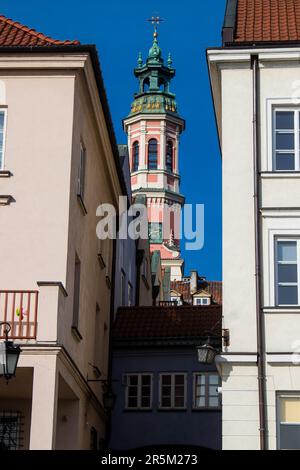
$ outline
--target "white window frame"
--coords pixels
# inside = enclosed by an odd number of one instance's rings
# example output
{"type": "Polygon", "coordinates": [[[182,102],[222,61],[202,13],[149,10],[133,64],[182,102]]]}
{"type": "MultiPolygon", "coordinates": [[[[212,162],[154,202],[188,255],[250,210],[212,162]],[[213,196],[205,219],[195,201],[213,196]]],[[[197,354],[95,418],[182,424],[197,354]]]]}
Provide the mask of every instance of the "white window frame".
{"type": "Polygon", "coordinates": [[[207,306],[211,305],[211,298],[209,297],[195,297],[194,300],[194,305],[197,306],[207,306]],[[208,301],[206,302],[208,303],[204,303],[204,300],[208,301]],[[199,299],[200,301],[198,304],[199,299]]]}
{"type": "Polygon", "coordinates": [[[144,372],[146,373],[128,373],[124,375],[124,381],[126,389],[125,392],[125,409],[129,411],[145,411],[152,410],[153,408],[153,375],[152,373],[148,373],[144,372]],[[138,377],[138,406],[136,407],[129,407],[128,403],[129,395],[128,397],[129,385],[129,380],[128,382],[129,377],[138,377]],[[149,376],[150,378],[150,406],[148,407],[144,407],[141,405],[142,401],[142,377],[146,377],[144,376],[149,376]]]}
{"type": "Polygon", "coordinates": [[[5,162],[6,144],[6,140],[7,122],[7,108],[1,107],[0,105],[0,113],[3,113],[4,115],[3,135],[3,141],[2,158],[2,162],[0,159],[0,171],[5,169],[5,162]]]}
{"type": "Polygon", "coordinates": [[[272,113],[272,171],[276,173],[292,173],[300,171],[300,111],[300,107],[294,106],[273,106],[272,113]],[[294,136],[295,140],[294,142],[295,166],[295,170],[277,170],[276,167],[276,112],[294,112],[294,136]]]}
{"type": "Polygon", "coordinates": [[[218,377],[218,381],[219,381],[218,387],[222,386],[221,385],[221,381],[220,377],[217,373],[207,372],[197,372],[193,374],[193,410],[220,410],[222,405],[221,400],[221,396],[220,394],[218,395],[219,405],[215,407],[216,406],[209,406],[209,381],[208,377],[213,376],[214,376],[218,377]],[[204,376],[205,378],[205,406],[201,407],[197,406],[197,401],[196,390],[197,384],[196,380],[198,376],[204,376]]]}
{"type": "MultiPolygon", "coordinates": [[[[274,291],[275,295],[274,298],[275,302],[275,306],[280,308],[281,307],[291,308],[300,306],[300,237],[295,236],[291,235],[292,236],[275,236],[273,245],[274,247],[274,291]],[[278,258],[277,250],[278,242],[297,242],[297,274],[298,300],[298,304],[279,304],[279,298],[278,287],[279,287],[277,270],[278,264],[278,258]]],[[[291,285],[289,282],[285,285],[291,285]]]]}
{"type": "MultiPolygon", "coordinates": [[[[280,450],[281,448],[280,436],[281,426],[282,423],[280,419],[280,414],[281,410],[280,407],[280,403],[281,399],[288,398],[300,398],[300,391],[294,391],[290,392],[277,392],[276,395],[276,420],[277,440],[277,449],[280,450]]],[[[291,423],[294,425],[298,425],[298,423],[291,423]]],[[[289,425],[289,423],[284,423],[284,424],[289,425]]],[[[300,427],[300,422],[299,425],[300,427]]]]}
{"type": "Polygon", "coordinates": [[[187,408],[187,373],[182,373],[178,372],[174,373],[165,373],[163,372],[159,374],[159,409],[162,410],[186,410],[187,408]],[[166,407],[162,406],[162,377],[165,376],[171,376],[171,405],[170,407],[166,407]],[[184,406],[182,407],[175,406],[175,377],[177,376],[184,376],[184,406]]]}

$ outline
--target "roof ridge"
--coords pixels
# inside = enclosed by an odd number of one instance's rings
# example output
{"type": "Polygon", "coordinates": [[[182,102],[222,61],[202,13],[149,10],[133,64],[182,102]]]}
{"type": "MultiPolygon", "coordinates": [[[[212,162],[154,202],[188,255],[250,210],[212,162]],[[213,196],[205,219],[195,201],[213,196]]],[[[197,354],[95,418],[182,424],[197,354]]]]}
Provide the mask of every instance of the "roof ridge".
{"type": "Polygon", "coordinates": [[[63,41],[54,39],[49,36],[46,36],[44,33],[36,31],[34,28],[30,28],[27,26],[17,21],[15,21],[10,18],[5,17],[4,15],[0,15],[0,21],[2,21],[18,29],[35,37],[48,42],[55,45],[66,45],[70,44],[71,45],[79,44],[81,43],[77,40],[67,40],[63,41]]]}

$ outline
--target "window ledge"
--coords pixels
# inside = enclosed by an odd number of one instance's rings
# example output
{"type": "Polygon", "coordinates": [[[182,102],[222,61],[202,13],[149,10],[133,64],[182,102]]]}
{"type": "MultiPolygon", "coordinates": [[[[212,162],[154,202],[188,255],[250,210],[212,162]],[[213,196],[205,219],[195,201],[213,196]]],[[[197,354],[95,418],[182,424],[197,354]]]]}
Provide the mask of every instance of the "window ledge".
{"type": "Polygon", "coordinates": [[[290,307],[291,306],[283,307],[285,306],[282,306],[278,307],[265,307],[262,311],[266,314],[300,314],[300,306],[290,307]]]}
{"type": "Polygon", "coordinates": [[[300,172],[294,171],[296,172],[281,172],[276,171],[272,172],[261,172],[260,174],[262,179],[281,179],[285,178],[292,179],[300,179],[300,172]]]}
{"type": "Polygon", "coordinates": [[[158,411],[159,412],[186,412],[189,410],[186,408],[160,408],[159,406],[158,411]]]}
{"type": "Polygon", "coordinates": [[[77,195],[77,199],[84,215],[87,215],[87,210],[83,200],[81,196],[79,195],[77,195]]]}
{"type": "Polygon", "coordinates": [[[222,408],[223,407],[215,407],[199,408],[193,407],[192,410],[194,412],[221,412],[222,408]]]}
{"type": "Polygon", "coordinates": [[[12,173],[10,171],[6,170],[0,170],[0,179],[1,177],[3,178],[7,178],[12,176],[12,173]]]}
{"type": "Polygon", "coordinates": [[[83,338],[83,337],[76,326],[72,326],[71,331],[72,329],[72,333],[75,338],[78,342],[81,342],[83,338]]]}
{"type": "Polygon", "coordinates": [[[4,206],[9,205],[14,201],[13,197],[10,195],[0,195],[0,206],[4,206]]]}

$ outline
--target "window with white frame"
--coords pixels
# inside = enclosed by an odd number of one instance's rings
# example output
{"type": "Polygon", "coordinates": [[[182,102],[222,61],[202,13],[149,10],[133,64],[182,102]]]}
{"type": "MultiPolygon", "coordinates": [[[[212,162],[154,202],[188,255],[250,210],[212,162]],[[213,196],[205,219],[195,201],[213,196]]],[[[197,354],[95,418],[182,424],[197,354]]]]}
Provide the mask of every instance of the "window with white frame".
{"type": "Polygon", "coordinates": [[[126,409],[131,410],[148,410],[152,408],[152,388],[153,378],[152,374],[126,374],[126,409]]]}
{"type": "Polygon", "coordinates": [[[278,446],[280,450],[300,450],[300,394],[285,394],[281,393],[277,398],[277,412],[278,446]]]}
{"type": "Polygon", "coordinates": [[[299,268],[300,252],[300,239],[281,238],[277,238],[275,242],[275,264],[276,304],[278,306],[295,306],[299,305],[300,294],[299,290],[300,282],[300,272],[299,268]]]}
{"type": "Polygon", "coordinates": [[[160,374],[160,398],[159,405],[160,409],[186,409],[186,390],[187,386],[186,379],[186,374],[177,374],[167,373],[165,374],[160,374]]]}
{"type": "Polygon", "coordinates": [[[274,109],[273,120],[273,171],[300,171],[300,109],[290,108],[279,108],[274,109]]]}
{"type": "Polygon", "coordinates": [[[219,408],[221,405],[221,400],[220,395],[218,389],[220,386],[220,377],[216,374],[195,373],[194,376],[194,408],[196,409],[219,408]]]}
{"type": "Polygon", "coordinates": [[[194,298],[194,305],[207,306],[211,304],[211,299],[208,297],[204,297],[202,298],[194,298]]]}
{"type": "Polygon", "coordinates": [[[0,109],[0,170],[4,168],[4,154],[5,136],[6,116],[6,111],[2,109],[0,109]]]}

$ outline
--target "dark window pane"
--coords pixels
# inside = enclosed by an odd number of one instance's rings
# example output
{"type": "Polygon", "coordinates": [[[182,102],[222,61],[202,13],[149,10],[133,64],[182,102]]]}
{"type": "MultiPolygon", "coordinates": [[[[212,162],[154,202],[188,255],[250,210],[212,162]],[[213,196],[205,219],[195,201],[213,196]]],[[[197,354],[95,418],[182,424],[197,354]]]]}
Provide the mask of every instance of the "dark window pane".
{"type": "Polygon", "coordinates": [[[276,150],[294,150],[294,134],[290,133],[284,134],[276,132],[276,150]]]}
{"type": "Polygon", "coordinates": [[[176,385],[180,385],[184,384],[184,376],[182,375],[179,375],[175,376],[175,383],[176,385]]]}
{"type": "Polygon", "coordinates": [[[138,171],[139,165],[139,144],[140,143],[136,142],[133,145],[133,170],[134,172],[138,171]]]}
{"type": "Polygon", "coordinates": [[[138,388],[134,386],[129,386],[128,391],[128,395],[131,397],[137,397],[138,395],[138,388]]]}
{"type": "Polygon", "coordinates": [[[176,397],[175,400],[175,407],[180,407],[180,408],[184,407],[185,403],[184,402],[184,397],[176,397]]]}
{"type": "Polygon", "coordinates": [[[276,152],[276,170],[279,171],[294,171],[295,169],[295,157],[293,153],[285,153],[287,154],[276,152]]]}
{"type": "Polygon", "coordinates": [[[157,142],[155,139],[151,139],[148,144],[148,169],[157,169],[157,157],[158,149],[157,142]]]}
{"type": "Polygon", "coordinates": [[[297,262],[297,242],[295,241],[279,241],[277,244],[277,257],[278,261],[291,262],[297,262]]]}
{"type": "Polygon", "coordinates": [[[281,283],[297,283],[298,279],[298,270],[297,265],[289,264],[279,264],[278,267],[278,282],[281,283]]]}
{"type": "Polygon", "coordinates": [[[149,376],[142,376],[142,385],[150,385],[151,383],[151,377],[149,376]]]}
{"type": "Polygon", "coordinates": [[[283,111],[280,111],[276,112],[276,129],[289,130],[293,130],[294,128],[294,112],[290,111],[289,112],[283,111]]]}
{"type": "Polygon", "coordinates": [[[138,404],[137,398],[135,398],[129,397],[128,400],[128,407],[131,408],[137,408],[138,404]]]}
{"type": "Polygon", "coordinates": [[[150,402],[150,397],[142,397],[141,404],[141,406],[145,408],[149,408],[151,403],[150,402]]]}
{"type": "Polygon", "coordinates": [[[163,386],[162,389],[162,395],[165,396],[171,396],[171,387],[169,386],[163,386]]]}
{"type": "Polygon", "coordinates": [[[162,400],[162,407],[171,407],[171,398],[165,397],[163,397],[162,400]]]}
{"type": "Polygon", "coordinates": [[[138,385],[138,376],[131,376],[130,375],[129,380],[130,385],[138,385]]]}
{"type": "Polygon", "coordinates": [[[278,286],[278,301],[279,305],[298,305],[298,287],[296,286],[278,286]]]}
{"type": "Polygon", "coordinates": [[[165,385],[171,385],[171,376],[164,375],[163,377],[162,375],[162,384],[165,385]]]}
{"type": "Polygon", "coordinates": [[[175,395],[178,396],[184,396],[184,386],[176,386],[175,389],[175,395]]]}
{"type": "Polygon", "coordinates": [[[296,424],[297,425],[291,425],[281,424],[280,427],[280,449],[285,450],[299,450],[300,448],[300,426],[296,424]]]}
{"type": "Polygon", "coordinates": [[[172,172],[173,170],[173,146],[172,142],[168,142],[167,146],[166,161],[166,168],[168,172],[172,172]]]}

